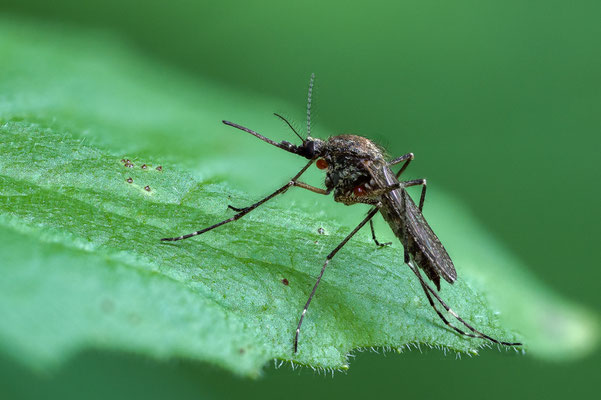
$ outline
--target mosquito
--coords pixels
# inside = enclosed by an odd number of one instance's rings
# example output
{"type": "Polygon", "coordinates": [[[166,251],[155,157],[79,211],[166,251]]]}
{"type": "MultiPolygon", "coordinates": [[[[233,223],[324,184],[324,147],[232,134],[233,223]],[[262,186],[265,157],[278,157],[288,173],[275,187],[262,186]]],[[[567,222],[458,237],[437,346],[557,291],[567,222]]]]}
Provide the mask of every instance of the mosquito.
{"type": "Polygon", "coordinates": [[[298,146],[286,141],[276,142],[244,126],[224,120],[224,124],[237,128],[279,148],[308,159],[308,163],[285,184],[266,197],[248,207],[238,208],[228,205],[236,214],[232,217],[195,232],[181,236],[160,239],[164,241],[177,241],[200,235],[228,223],[238,220],[268,201],[295,186],[322,195],[333,195],[335,201],[346,205],[365,204],[373,206],[366,216],[327,256],[298,321],[293,344],[294,353],[298,352],[298,344],[302,323],[327,267],[331,260],[362,227],[369,223],[373,240],[377,246],[382,247],[392,243],[380,243],[376,238],[372,219],[378,212],[382,215],[404,248],[404,261],[416,276],[431,306],[445,325],[464,336],[484,339],[503,346],[522,346],[519,342],[500,341],[476,329],[450,308],[426,281],[420,269],[440,292],[440,277],[452,285],[458,277],[453,263],[446,250],[425,219],[422,213],[427,188],[426,179],[399,181],[400,177],[414,158],[414,153],[409,153],[388,161],[382,149],[369,139],[355,135],[338,135],[325,140],[311,137],[311,104],[314,77],[312,73],[309,85],[307,108],[307,138],[303,138],[287,120],[279,114],[274,114],[286,123],[303,143],[298,146]],[[326,173],[324,190],[298,180],[313,163],[326,173]],[[405,189],[412,186],[422,186],[419,206],[414,202],[405,189]],[[450,322],[437,307],[434,298],[449,313],[466,328],[461,329],[450,322]],[[390,167],[403,163],[395,175],[390,167]]]}

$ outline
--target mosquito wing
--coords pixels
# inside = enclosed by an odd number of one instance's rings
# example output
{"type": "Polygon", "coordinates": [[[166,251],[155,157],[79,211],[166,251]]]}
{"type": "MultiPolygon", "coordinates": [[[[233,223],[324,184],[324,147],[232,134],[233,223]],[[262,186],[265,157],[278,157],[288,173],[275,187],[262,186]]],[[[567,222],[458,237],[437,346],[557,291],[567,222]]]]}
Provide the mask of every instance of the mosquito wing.
{"type": "MultiPolygon", "coordinates": [[[[452,261],[444,247],[423,216],[421,212],[407,192],[402,188],[385,195],[386,206],[392,208],[389,212],[398,213],[404,229],[408,237],[408,243],[402,243],[414,257],[416,262],[439,288],[439,275],[443,277],[447,282],[452,283],[456,280],[457,274],[452,261]]],[[[382,174],[374,174],[374,180],[383,186],[389,186],[395,184],[399,181],[388,166],[384,166],[382,174]]]]}

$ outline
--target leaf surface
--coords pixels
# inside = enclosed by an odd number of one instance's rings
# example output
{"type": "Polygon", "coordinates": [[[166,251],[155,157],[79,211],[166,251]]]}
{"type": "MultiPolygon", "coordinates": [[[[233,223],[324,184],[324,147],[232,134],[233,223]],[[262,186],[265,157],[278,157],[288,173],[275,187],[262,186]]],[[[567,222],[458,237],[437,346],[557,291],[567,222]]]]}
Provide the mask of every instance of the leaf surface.
{"type": "MultiPolygon", "coordinates": [[[[1,21],[0,48],[4,56],[0,68],[0,288],[0,349],[37,369],[60,363],[81,348],[121,349],[160,358],[181,357],[209,362],[243,375],[256,376],[267,361],[275,358],[322,368],[347,368],[349,351],[365,347],[405,348],[411,344],[475,353],[486,342],[461,337],[446,329],[429,306],[414,276],[404,264],[400,242],[382,250],[373,245],[368,229],[360,231],[332,261],[306,317],[297,354],[291,352],[297,320],[326,256],[360,220],[364,209],[344,208],[326,199],[291,191],[238,221],[191,240],[162,244],[158,238],[188,233],[234,215],[225,206],[245,207],[278,187],[303,166],[304,162],[220,125],[224,117],[269,130],[281,126],[266,118],[275,100],[256,98],[199,79],[193,80],[136,54],[110,37],[1,21]],[[243,181],[257,193],[243,194],[231,187],[243,181]],[[132,160],[133,168],[126,167],[121,158],[132,160]]],[[[524,341],[526,350],[542,358],[570,358],[590,352],[597,340],[597,318],[547,290],[451,198],[432,189],[424,212],[454,259],[460,279],[452,286],[444,284],[441,294],[457,312],[485,332],[501,339],[524,341]]]]}

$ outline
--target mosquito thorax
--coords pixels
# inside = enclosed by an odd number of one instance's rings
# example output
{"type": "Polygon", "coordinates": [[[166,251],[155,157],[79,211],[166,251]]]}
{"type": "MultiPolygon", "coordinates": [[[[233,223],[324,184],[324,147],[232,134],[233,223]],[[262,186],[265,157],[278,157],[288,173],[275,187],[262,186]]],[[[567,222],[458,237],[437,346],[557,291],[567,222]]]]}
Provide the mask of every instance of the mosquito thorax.
{"type": "Polygon", "coordinates": [[[325,186],[330,190],[334,190],[334,200],[349,205],[364,201],[357,198],[368,196],[373,184],[369,168],[380,169],[385,163],[384,156],[382,150],[370,140],[360,136],[352,135],[340,135],[329,138],[325,145],[322,157],[327,165],[327,174],[325,180],[325,186]]]}

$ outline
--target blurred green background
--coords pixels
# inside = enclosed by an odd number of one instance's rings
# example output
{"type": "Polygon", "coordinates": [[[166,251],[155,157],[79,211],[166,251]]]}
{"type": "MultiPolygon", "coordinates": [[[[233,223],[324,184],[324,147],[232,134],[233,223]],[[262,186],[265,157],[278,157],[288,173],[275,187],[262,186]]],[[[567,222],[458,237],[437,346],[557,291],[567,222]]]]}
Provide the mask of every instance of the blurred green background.
{"type": "MultiPolygon", "coordinates": [[[[3,15],[89,28],[113,35],[155,60],[199,79],[209,79],[253,96],[281,99],[282,110],[302,124],[308,75],[317,74],[317,134],[356,133],[376,139],[394,155],[416,153],[411,172],[457,197],[548,286],[590,308],[599,310],[599,231],[601,96],[601,5],[597,2],[523,1],[485,2],[479,1],[325,2],[231,1],[209,2],[174,0],[168,3],[124,1],[1,1],[3,15]]],[[[226,396],[284,397],[448,396],[504,398],[533,396],[564,397],[588,390],[598,375],[601,356],[564,364],[554,364],[492,351],[459,363],[436,352],[384,356],[371,354],[358,355],[347,375],[339,374],[333,379],[315,375],[312,371],[267,368],[265,377],[258,381],[241,380],[207,366],[183,362],[159,362],[135,356],[90,352],[79,356],[55,374],[40,377],[4,359],[2,370],[10,391],[19,395],[68,397],[80,390],[102,399],[117,390],[125,397],[143,394],[151,399],[172,396],[203,398],[226,396]]],[[[259,191],[274,185],[247,183],[257,171],[246,169],[234,184],[259,191]]],[[[236,115],[216,116],[244,123],[236,115]]],[[[228,154],[242,153],[242,147],[228,154]]]]}

